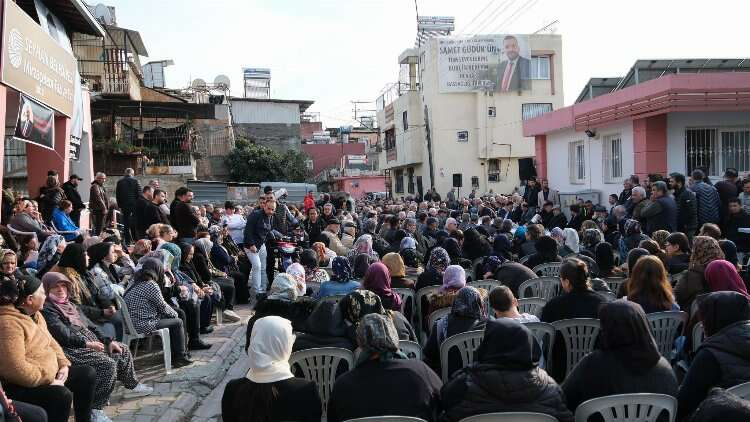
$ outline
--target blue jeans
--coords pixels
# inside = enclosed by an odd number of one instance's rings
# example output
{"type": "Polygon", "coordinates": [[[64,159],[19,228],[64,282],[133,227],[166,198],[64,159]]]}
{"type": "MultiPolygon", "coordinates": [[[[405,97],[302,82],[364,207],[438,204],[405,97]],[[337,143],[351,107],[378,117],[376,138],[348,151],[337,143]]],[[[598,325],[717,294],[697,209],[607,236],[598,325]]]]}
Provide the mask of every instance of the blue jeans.
{"type": "Polygon", "coordinates": [[[246,254],[252,266],[249,281],[250,288],[257,294],[266,292],[268,284],[268,277],[266,273],[267,259],[267,251],[264,243],[254,254],[250,249],[245,249],[246,254]]]}

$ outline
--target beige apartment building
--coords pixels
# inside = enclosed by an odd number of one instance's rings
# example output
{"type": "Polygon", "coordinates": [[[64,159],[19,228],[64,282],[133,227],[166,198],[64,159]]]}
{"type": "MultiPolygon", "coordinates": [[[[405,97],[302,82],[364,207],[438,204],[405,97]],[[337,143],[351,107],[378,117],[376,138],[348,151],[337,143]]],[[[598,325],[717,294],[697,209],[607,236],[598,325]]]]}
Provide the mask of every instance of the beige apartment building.
{"type": "Polygon", "coordinates": [[[398,58],[401,70],[398,82],[387,86],[377,101],[377,117],[381,135],[382,150],[379,160],[381,169],[385,170],[387,187],[395,198],[425,193],[433,185],[443,197],[453,186],[461,185],[461,194],[468,194],[473,188],[480,192],[510,193],[534,170],[534,138],[523,136],[522,122],[563,106],[562,67],[562,36],[552,34],[476,36],[471,38],[439,37],[428,39],[420,47],[407,49],[398,58]],[[511,61],[511,53],[514,41],[517,54],[511,61]]]}

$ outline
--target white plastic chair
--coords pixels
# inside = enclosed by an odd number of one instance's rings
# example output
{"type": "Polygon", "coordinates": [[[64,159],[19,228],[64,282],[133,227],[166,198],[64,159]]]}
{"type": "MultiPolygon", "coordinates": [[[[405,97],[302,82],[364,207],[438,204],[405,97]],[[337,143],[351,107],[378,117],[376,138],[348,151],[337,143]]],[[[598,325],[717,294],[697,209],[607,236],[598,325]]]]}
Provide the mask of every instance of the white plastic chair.
{"type": "Polygon", "coordinates": [[[536,297],[532,297],[528,298],[518,299],[518,311],[521,313],[527,313],[533,315],[540,316],[543,308],[546,304],[547,301],[544,299],[536,297]]]}
{"type": "Polygon", "coordinates": [[[551,263],[546,263],[535,266],[532,270],[534,273],[541,277],[559,277],[560,269],[562,263],[558,262],[549,262],[551,263]]]}
{"type": "Polygon", "coordinates": [[[36,238],[37,234],[34,232],[27,232],[16,229],[11,225],[9,224],[6,226],[11,233],[15,236],[17,235],[24,236],[32,236],[36,238]]]}
{"type": "Polygon", "coordinates": [[[171,340],[168,328],[157,329],[152,332],[145,334],[138,333],[135,328],[125,301],[119,294],[115,293],[115,300],[122,315],[124,323],[123,344],[130,348],[132,342],[136,340],[136,346],[133,350],[133,358],[135,358],[137,353],[139,343],[141,339],[150,339],[156,336],[161,337],[164,359],[165,372],[168,374],[171,373],[171,340]]]}
{"type": "Polygon", "coordinates": [[[429,334],[431,327],[427,327],[427,330],[423,329],[422,310],[422,299],[429,296],[431,294],[437,293],[439,290],[439,286],[428,286],[417,290],[415,298],[415,324],[412,325],[417,329],[419,333],[419,337],[422,343],[425,343],[429,334]]]}
{"type": "Polygon", "coordinates": [[[705,338],[705,334],[704,327],[702,322],[699,322],[694,325],[692,332],[692,350],[694,354],[698,349],[701,345],[705,338]]]}
{"type": "Polygon", "coordinates": [[[556,333],[555,327],[551,324],[542,322],[529,322],[524,324],[532,333],[539,343],[545,356],[545,367],[549,366],[548,364],[552,357],[552,348],[554,344],[556,333]]]}
{"type": "Polygon", "coordinates": [[[669,415],[668,422],[674,422],[676,417],[677,401],[674,397],[668,395],[647,393],[612,395],[589,400],[579,405],[575,412],[575,422],[587,422],[590,416],[599,413],[605,422],[654,422],[662,411],[666,410],[669,415]]]}
{"type": "Polygon", "coordinates": [[[344,422],[428,422],[420,418],[404,416],[376,416],[372,417],[367,417],[363,418],[349,419],[344,422]]]}
{"type": "Polygon", "coordinates": [[[61,235],[72,234],[79,235],[83,236],[85,233],[84,229],[80,229],[71,231],[64,231],[60,230],[55,226],[54,221],[51,221],[51,227],[57,234],[61,235]]]}
{"type": "Polygon", "coordinates": [[[402,300],[400,312],[406,317],[408,321],[412,324],[414,323],[414,313],[416,312],[415,297],[415,293],[413,289],[409,288],[393,288],[392,290],[396,293],[398,293],[402,300]],[[405,310],[408,303],[411,303],[411,307],[412,315],[406,315],[405,310]]]}
{"type": "Polygon", "coordinates": [[[541,278],[531,279],[526,281],[521,284],[518,289],[519,298],[523,298],[536,297],[544,299],[548,301],[559,294],[561,290],[561,282],[559,277],[539,277],[541,278]],[[530,295],[526,294],[527,290],[530,290],[530,295]]]}
{"type": "Polygon", "coordinates": [[[428,329],[431,330],[437,320],[449,314],[450,314],[451,308],[452,307],[445,307],[437,310],[431,313],[428,317],[428,329]]]}
{"type": "Polygon", "coordinates": [[[490,279],[485,279],[481,280],[474,281],[467,283],[467,286],[471,286],[478,289],[480,288],[484,289],[489,293],[495,288],[503,285],[502,283],[496,280],[490,279]]]}
{"type": "Polygon", "coordinates": [[[619,290],[620,286],[625,282],[627,281],[627,278],[619,277],[608,277],[610,278],[605,278],[602,280],[606,283],[610,290],[616,294],[619,290]]]}
{"type": "Polygon", "coordinates": [[[527,255],[525,256],[520,258],[518,261],[520,264],[524,264],[530,259],[531,255],[527,255]]]}
{"type": "Polygon", "coordinates": [[[557,422],[558,419],[549,415],[540,413],[522,412],[499,412],[495,413],[490,413],[471,416],[460,420],[459,422],[557,422]]]}
{"type": "Polygon", "coordinates": [[[294,353],[290,356],[289,363],[293,371],[295,365],[299,366],[303,374],[303,378],[316,383],[322,402],[322,413],[324,417],[327,413],[327,407],[330,396],[336,377],[338,368],[341,362],[344,361],[348,364],[347,370],[352,370],[354,362],[354,354],[348,349],[329,347],[316,348],[299,351],[294,353]]]}
{"type": "Polygon", "coordinates": [[[593,350],[597,336],[600,330],[600,322],[598,319],[584,318],[577,318],[573,319],[567,319],[553,322],[552,324],[557,332],[560,332],[564,340],[566,348],[566,377],[583,358],[593,350]]]}
{"type": "Polygon", "coordinates": [[[440,347],[440,355],[442,374],[442,380],[444,384],[448,381],[449,373],[449,353],[454,347],[458,348],[462,362],[462,368],[471,364],[474,360],[474,353],[481,343],[484,334],[483,330],[475,330],[454,335],[444,340],[440,347]]]}
{"type": "Polygon", "coordinates": [[[661,355],[669,359],[671,353],[674,347],[674,342],[678,334],[678,330],[686,320],[687,314],[681,311],[667,311],[648,314],[646,316],[649,322],[652,334],[656,342],[658,348],[661,355]]]}
{"type": "Polygon", "coordinates": [[[399,340],[399,347],[400,351],[406,355],[409,359],[422,360],[422,350],[421,346],[417,343],[412,341],[406,340],[399,340]]]}
{"type": "Polygon", "coordinates": [[[750,382],[746,382],[732,387],[725,390],[739,397],[746,400],[750,400],[750,382]]]}

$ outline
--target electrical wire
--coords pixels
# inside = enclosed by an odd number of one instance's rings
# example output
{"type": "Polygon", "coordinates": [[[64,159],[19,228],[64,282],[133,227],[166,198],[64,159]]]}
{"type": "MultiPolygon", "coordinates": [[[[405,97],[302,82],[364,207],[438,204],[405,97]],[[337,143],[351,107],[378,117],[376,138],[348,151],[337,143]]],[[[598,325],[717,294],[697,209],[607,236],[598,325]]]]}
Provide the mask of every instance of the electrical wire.
{"type": "Polygon", "coordinates": [[[477,28],[474,32],[474,35],[479,34],[492,24],[498,18],[514,4],[517,1],[515,0],[506,1],[500,4],[498,8],[489,15],[487,17],[477,28]]]}
{"type": "Polygon", "coordinates": [[[522,16],[534,7],[539,0],[527,0],[527,2],[525,3],[505,20],[496,27],[495,27],[493,31],[497,31],[513,24],[522,16]]]}
{"type": "Polygon", "coordinates": [[[475,22],[477,18],[485,12],[494,1],[495,0],[489,0],[489,1],[486,6],[475,15],[468,24],[464,26],[462,30],[458,32],[457,36],[460,36],[468,32],[469,27],[475,22]]]}

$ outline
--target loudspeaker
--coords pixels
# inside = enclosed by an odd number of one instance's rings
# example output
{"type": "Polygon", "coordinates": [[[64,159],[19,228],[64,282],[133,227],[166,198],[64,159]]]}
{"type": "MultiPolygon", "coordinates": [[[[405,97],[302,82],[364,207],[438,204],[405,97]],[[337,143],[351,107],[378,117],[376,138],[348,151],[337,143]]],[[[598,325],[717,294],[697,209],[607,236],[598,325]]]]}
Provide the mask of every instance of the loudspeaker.
{"type": "Polygon", "coordinates": [[[461,188],[462,186],[462,174],[460,173],[457,173],[453,174],[453,187],[457,188],[461,188]]]}
{"type": "Polygon", "coordinates": [[[528,180],[536,176],[536,171],[534,165],[533,158],[523,158],[519,160],[519,180],[528,180]]]}

